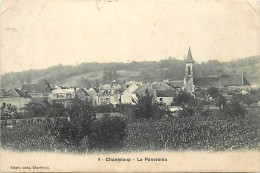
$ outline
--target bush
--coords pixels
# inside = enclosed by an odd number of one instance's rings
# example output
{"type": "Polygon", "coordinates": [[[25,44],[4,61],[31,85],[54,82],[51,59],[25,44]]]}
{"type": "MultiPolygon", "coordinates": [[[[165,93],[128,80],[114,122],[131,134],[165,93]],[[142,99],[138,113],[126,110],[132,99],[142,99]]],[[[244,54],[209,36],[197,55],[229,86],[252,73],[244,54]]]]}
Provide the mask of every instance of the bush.
{"type": "Polygon", "coordinates": [[[222,112],[224,116],[230,116],[232,118],[244,118],[247,113],[247,112],[243,107],[242,105],[241,105],[237,102],[233,103],[231,103],[226,105],[223,109],[222,112]]]}
{"type": "Polygon", "coordinates": [[[183,107],[183,109],[178,112],[178,115],[181,117],[185,117],[195,115],[195,110],[193,108],[189,107],[183,107]]]}
{"type": "Polygon", "coordinates": [[[17,107],[13,105],[14,106],[8,105],[4,106],[1,106],[1,119],[8,119],[18,117],[20,118],[20,114],[18,113],[18,109],[17,107]]]}
{"type": "Polygon", "coordinates": [[[30,102],[31,103],[26,104],[24,110],[24,112],[25,116],[30,117],[44,117],[46,114],[47,107],[44,105],[40,103],[30,102]]]}
{"type": "Polygon", "coordinates": [[[211,87],[207,89],[207,91],[208,95],[212,97],[213,98],[217,98],[220,94],[220,93],[218,89],[214,87],[211,87]]]}
{"type": "Polygon", "coordinates": [[[107,113],[116,112],[117,111],[115,107],[113,106],[115,105],[109,104],[102,104],[104,105],[99,105],[95,107],[95,111],[98,113],[107,113]]]}
{"type": "Polygon", "coordinates": [[[217,96],[217,98],[215,100],[215,105],[219,107],[220,108],[226,107],[225,106],[227,101],[225,97],[221,95],[217,96]]]}
{"type": "Polygon", "coordinates": [[[209,115],[209,102],[205,100],[200,100],[196,99],[193,97],[191,97],[187,103],[182,105],[183,110],[180,110],[179,112],[179,116],[185,117],[188,116],[193,116],[197,114],[198,115],[206,116],[209,115]]]}

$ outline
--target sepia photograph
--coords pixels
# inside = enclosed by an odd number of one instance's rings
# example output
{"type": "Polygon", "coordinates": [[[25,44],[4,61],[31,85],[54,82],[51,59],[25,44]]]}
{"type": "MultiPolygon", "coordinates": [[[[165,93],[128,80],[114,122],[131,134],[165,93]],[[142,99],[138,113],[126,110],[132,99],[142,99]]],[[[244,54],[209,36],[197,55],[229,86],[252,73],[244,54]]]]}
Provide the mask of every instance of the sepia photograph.
{"type": "Polygon", "coordinates": [[[229,0],[135,0],[1,0],[1,49],[1,80],[0,104],[1,108],[0,155],[0,172],[6,172],[260,172],[260,1],[229,0]]]}

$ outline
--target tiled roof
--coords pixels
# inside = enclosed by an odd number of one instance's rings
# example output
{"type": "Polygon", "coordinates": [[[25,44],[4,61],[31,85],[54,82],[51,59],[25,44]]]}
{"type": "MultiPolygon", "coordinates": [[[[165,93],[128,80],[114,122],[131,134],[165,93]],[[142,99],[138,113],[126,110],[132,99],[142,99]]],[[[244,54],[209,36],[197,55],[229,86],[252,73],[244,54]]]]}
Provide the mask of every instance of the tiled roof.
{"type": "Polygon", "coordinates": [[[11,90],[7,91],[3,97],[29,97],[25,95],[18,89],[14,88],[15,89],[9,89],[11,90]]]}
{"type": "Polygon", "coordinates": [[[138,88],[133,91],[133,93],[139,93],[139,92],[144,90],[147,89],[151,89],[151,85],[149,84],[145,84],[138,87],[138,88]]]}
{"type": "Polygon", "coordinates": [[[83,88],[79,88],[77,91],[81,90],[85,95],[86,96],[90,96],[88,92],[84,89],[83,88]]]}
{"type": "Polygon", "coordinates": [[[237,86],[250,85],[248,81],[247,81],[242,73],[234,73],[236,74],[231,74],[221,75],[220,80],[220,85],[223,86],[237,86]]]}
{"type": "Polygon", "coordinates": [[[207,77],[203,78],[194,78],[194,85],[200,87],[218,87],[219,85],[219,83],[220,77],[207,77]]]}
{"type": "Polygon", "coordinates": [[[32,93],[40,93],[51,92],[52,89],[48,83],[41,83],[39,84],[24,84],[21,89],[22,92],[25,93],[23,92],[32,93]]]}
{"type": "Polygon", "coordinates": [[[152,83],[152,88],[156,90],[172,90],[173,88],[168,84],[164,82],[157,82],[153,84],[152,83]]]}
{"type": "Polygon", "coordinates": [[[182,80],[178,80],[180,81],[170,81],[169,84],[174,87],[184,87],[184,81],[182,80]]]}
{"type": "Polygon", "coordinates": [[[96,91],[94,89],[90,89],[85,91],[91,96],[95,96],[96,95],[96,91]]]}
{"type": "Polygon", "coordinates": [[[215,87],[224,86],[222,87],[229,86],[235,86],[250,85],[248,81],[246,79],[242,73],[237,73],[235,74],[231,74],[221,75],[221,77],[214,77],[198,78],[194,78],[194,85],[200,87],[207,87],[205,88],[211,87],[215,87]]]}
{"type": "Polygon", "coordinates": [[[99,92],[99,88],[93,88],[91,89],[95,90],[96,94],[97,93],[99,92]]]}
{"type": "Polygon", "coordinates": [[[157,97],[175,97],[176,95],[176,91],[174,90],[156,90],[156,93],[157,97]]]}

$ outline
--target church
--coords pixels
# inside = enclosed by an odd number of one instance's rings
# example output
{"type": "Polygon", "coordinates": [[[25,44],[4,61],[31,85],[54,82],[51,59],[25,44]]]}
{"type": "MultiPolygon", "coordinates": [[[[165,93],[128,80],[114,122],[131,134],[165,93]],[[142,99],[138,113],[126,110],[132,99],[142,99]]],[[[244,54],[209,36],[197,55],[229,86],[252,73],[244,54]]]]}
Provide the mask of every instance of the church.
{"type": "Polygon", "coordinates": [[[196,77],[195,72],[194,66],[195,60],[193,59],[190,47],[189,46],[188,54],[186,58],[185,59],[185,76],[183,81],[169,81],[170,85],[175,87],[180,88],[189,93],[193,93],[197,91],[195,90],[202,89],[206,89],[212,87],[213,87],[217,88],[226,93],[232,91],[236,90],[237,91],[243,91],[248,92],[251,88],[250,84],[248,81],[245,77],[243,73],[224,74],[220,74],[220,75],[216,77],[212,77],[200,78],[196,77]]]}

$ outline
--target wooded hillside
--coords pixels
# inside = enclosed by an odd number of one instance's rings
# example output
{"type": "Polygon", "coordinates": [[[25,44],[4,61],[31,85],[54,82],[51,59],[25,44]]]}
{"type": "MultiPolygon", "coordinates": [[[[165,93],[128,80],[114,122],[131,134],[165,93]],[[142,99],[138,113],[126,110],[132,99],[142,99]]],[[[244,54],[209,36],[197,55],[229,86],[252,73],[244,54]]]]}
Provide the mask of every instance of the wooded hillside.
{"type": "MultiPolygon", "coordinates": [[[[13,72],[2,75],[1,82],[1,87],[6,89],[15,88],[20,88],[25,81],[28,83],[37,83],[46,80],[52,85],[60,85],[84,87],[93,87],[103,83],[107,83],[108,81],[117,78],[122,84],[127,80],[140,80],[145,82],[162,81],[163,79],[182,80],[184,76],[185,65],[184,61],[169,57],[168,59],[160,60],[159,62],[153,61],[148,61],[124,63],[95,63],[83,63],[77,66],[59,65],[39,70],[32,70],[20,72],[13,72]]],[[[211,60],[207,62],[199,63],[195,63],[195,73],[197,77],[218,76],[221,74],[230,73],[244,73],[249,82],[260,84],[260,56],[253,56],[234,61],[226,62],[220,62],[216,60],[211,60]]]]}

